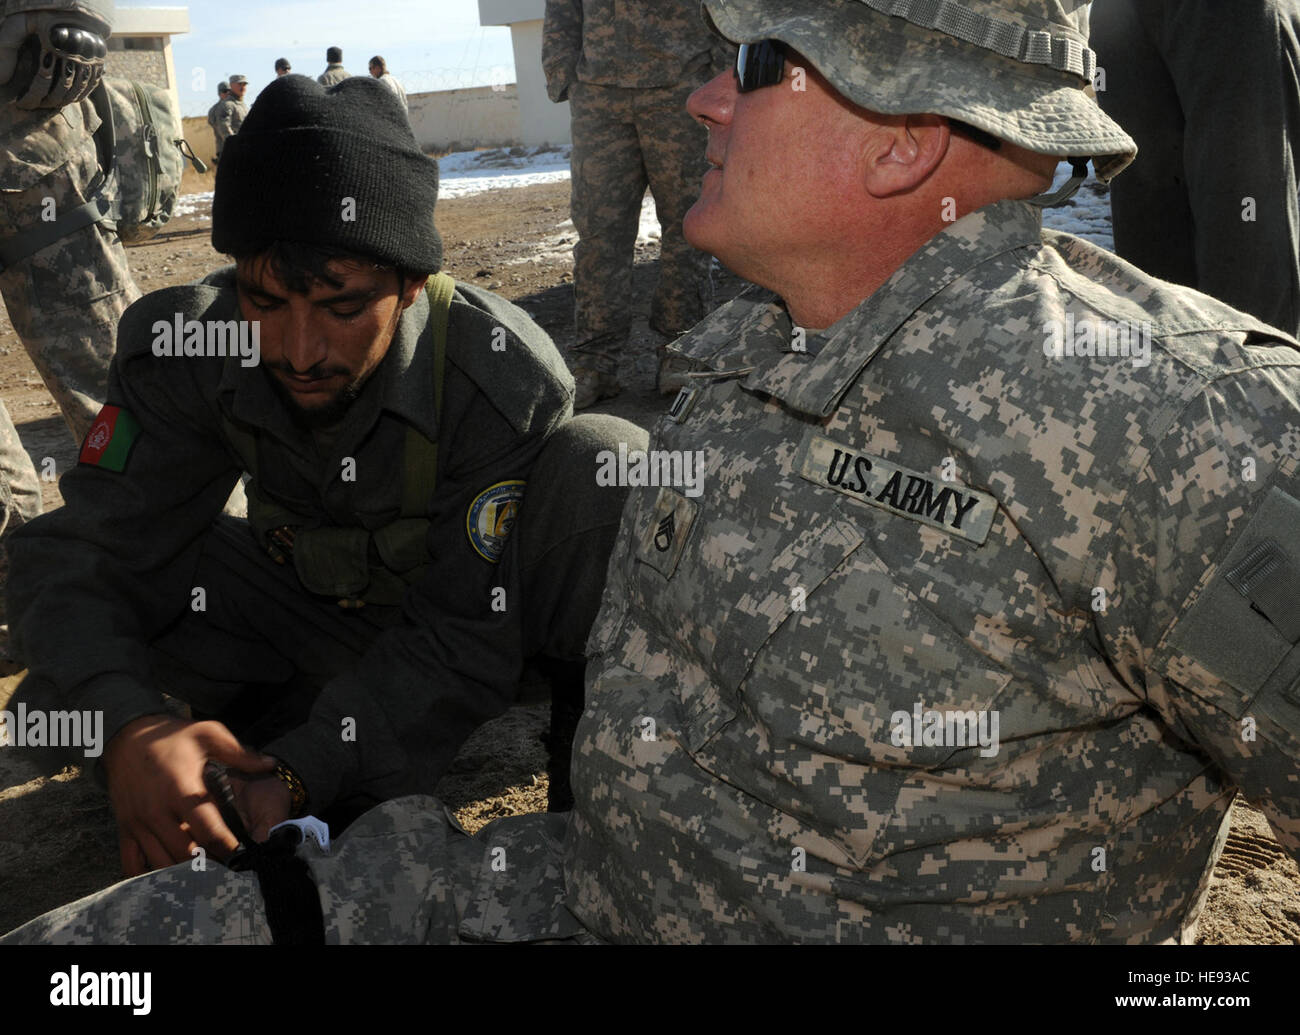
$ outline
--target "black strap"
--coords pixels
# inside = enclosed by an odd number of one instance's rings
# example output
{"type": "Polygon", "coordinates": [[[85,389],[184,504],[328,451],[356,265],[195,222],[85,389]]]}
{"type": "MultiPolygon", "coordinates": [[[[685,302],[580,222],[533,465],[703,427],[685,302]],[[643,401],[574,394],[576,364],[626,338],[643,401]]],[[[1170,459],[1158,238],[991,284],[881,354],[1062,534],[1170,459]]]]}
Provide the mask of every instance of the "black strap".
{"type": "Polygon", "coordinates": [[[301,840],[303,832],[297,827],[285,827],[278,830],[265,842],[252,844],[238,852],[229,862],[230,868],[237,871],[253,871],[257,876],[274,945],[325,945],[324,921],[318,890],[307,863],[296,855],[294,849],[301,840]]]}
{"type": "Polygon", "coordinates": [[[107,207],[101,200],[91,200],[77,207],[66,210],[53,221],[37,223],[18,232],[0,239],[0,273],[70,234],[104,219],[107,213],[107,207]]]}

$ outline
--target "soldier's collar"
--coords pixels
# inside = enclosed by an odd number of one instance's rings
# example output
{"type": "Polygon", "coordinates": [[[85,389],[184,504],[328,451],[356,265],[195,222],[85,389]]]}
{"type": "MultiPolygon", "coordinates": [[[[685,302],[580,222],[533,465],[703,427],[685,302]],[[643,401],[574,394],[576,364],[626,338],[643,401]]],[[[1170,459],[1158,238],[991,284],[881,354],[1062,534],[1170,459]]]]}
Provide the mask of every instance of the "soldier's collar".
{"type": "Polygon", "coordinates": [[[795,346],[799,331],[790,325],[788,312],[769,294],[746,301],[739,331],[722,347],[707,335],[690,335],[677,350],[720,373],[752,365],[744,387],[776,397],[791,408],[820,419],[830,415],[850,386],[898,328],[933,296],[983,263],[1001,253],[1041,243],[1041,210],[1022,201],[1008,201],[987,206],[958,220],[921,247],[880,288],[830,328],[820,332],[807,332],[802,349],[795,346]],[[767,349],[761,360],[755,350],[760,340],[767,349]]]}

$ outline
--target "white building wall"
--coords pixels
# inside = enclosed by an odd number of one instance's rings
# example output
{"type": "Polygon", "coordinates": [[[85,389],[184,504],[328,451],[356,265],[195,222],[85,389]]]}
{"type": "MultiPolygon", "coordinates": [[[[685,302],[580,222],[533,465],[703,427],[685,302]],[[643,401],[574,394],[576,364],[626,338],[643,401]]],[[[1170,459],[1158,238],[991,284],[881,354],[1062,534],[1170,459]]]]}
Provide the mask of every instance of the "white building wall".
{"type": "Polygon", "coordinates": [[[525,145],[538,146],[543,144],[566,145],[571,142],[568,103],[554,104],[547,98],[545,78],[541,66],[542,31],[545,8],[545,0],[479,0],[480,21],[481,25],[509,25],[511,29],[518,91],[519,119],[518,139],[525,145]]]}
{"type": "Polygon", "coordinates": [[[519,100],[515,85],[510,83],[503,88],[483,87],[413,94],[408,95],[409,117],[416,140],[424,149],[441,151],[517,145],[521,142],[519,100]]]}

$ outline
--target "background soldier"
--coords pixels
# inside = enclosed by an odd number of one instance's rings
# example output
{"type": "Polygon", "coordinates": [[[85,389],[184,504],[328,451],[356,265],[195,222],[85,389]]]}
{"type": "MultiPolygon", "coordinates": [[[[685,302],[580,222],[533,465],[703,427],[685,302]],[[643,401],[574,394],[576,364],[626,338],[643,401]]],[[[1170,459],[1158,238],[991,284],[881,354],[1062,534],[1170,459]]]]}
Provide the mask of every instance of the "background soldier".
{"type": "Polygon", "coordinates": [[[342,49],[336,46],[332,46],[327,49],[326,55],[327,59],[327,69],[317,78],[317,82],[326,87],[332,86],[337,84],[350,76],[342,64],[342,49]]]}
{"type": "Polygon", "coordinates": [[[224,149],[226,142],[239,131],[247,114],[247,108],[243,99],[247,86],[247,78],[242,75],[232,75],[229,79],[229,92],[225,99],[218,104],[214,134],[217,136],[218,158],[224,149]]]}
{"type": "Polygon", "coordinates": [[[223,81],[218,84],[217,90],[219,100],[208,110],[207,119],[214,136],[214,163],[219,161],[222,143],[224,139],[221,135],[220,125],[225,101],[230,93],[229,84],[223,81]]]}
{"type": "MultiPolygon", "coordinates": [[[[105,228],[93,203],[103,181],[93,134],[102,119],[90,97],[101,77],[113,6],[111,0],[0,0],[0,287],[11,323],[78,441],[86,434],[102,403],[118,318],[139,293],[131,278],[125,252],[115,234],[105,228]]],[[[0,530],[13,528],[40,512],[40,485],[7,412],[0,403],[0,530]]]]}
{"type": "MultiPolygon", "coordinates": [[[[711,306],[710,258],[687,245],[680,226],[708,166],[704,158],[705,135],[684,110],[687,96],[726,64],[725,49],[707,32],[695,0],[547,0],[542,58],[552,102],[569,101],[573,139],[571,214],[579,239],[574,248],[575,337],[569,361],[578,388],[574,407],[580,409],[622,391],[616,373],[632,323],[632,272],[642,203],[648,183],[662,228],[660,274],[650,313],[649,326],[670,340],[700,320],[711,306]]],[[[659,390],[674,391],[679,384],[669,376],[679,365],[660,363],[659,390]]]]}
{"type": "Polygon", "coordinates": [[[291,73],[291,65],[288,59],[282,57],[276,59],[274,67],[276,76],[281,77],[291,73]]]}

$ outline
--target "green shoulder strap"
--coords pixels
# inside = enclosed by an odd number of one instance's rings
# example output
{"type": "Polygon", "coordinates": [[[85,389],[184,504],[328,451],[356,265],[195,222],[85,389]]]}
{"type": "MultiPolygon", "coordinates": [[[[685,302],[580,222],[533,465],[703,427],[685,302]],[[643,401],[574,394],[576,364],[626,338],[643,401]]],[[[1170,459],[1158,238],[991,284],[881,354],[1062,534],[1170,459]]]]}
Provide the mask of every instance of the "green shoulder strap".
{"type": "MultiPolygon", "coordinates": [[[[438,441],[431,442],[412,427],[408,427],[404,457],[403,496],[402,517],[427,517],[428,503],[437,486],[438,441]]],[[[434,395],[436,420],[441,424],[443,408],[443,393],[449,312],[455,286],[455,280],[443,271],[430,277],[426,286],[430,309],[429,326],[433,335],[434,357],[434,395]]]]}

